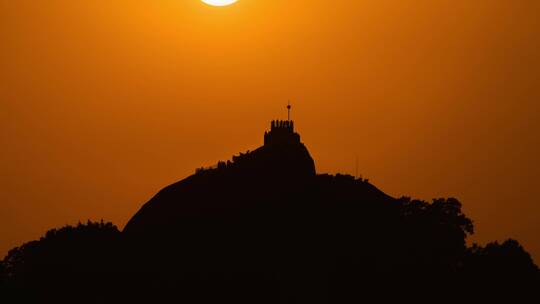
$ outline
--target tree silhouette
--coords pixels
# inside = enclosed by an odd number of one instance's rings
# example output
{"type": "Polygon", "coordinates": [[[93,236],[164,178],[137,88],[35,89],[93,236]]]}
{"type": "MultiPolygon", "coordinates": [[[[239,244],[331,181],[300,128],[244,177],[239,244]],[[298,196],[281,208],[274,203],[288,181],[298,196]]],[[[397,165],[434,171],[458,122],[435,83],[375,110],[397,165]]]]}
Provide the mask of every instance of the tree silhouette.
{"type": "Polygon", "coordinates": [[[11,295],[19,301],[31,301],[44,300],[43,296],[54,294],[56,299],[67,299],[78,293],[84,294],[91,288],[95,296],[114,285],[113,281],[106,276],[114,271],[115,262],[118,258],[115,251],[119,243],[120,231],[111,223],[104,223],[103,221],[96,223],[89,221],[85,224],[80,223],[75,226],[66,226],[62,228],[49,230],[40,240],[29,242],[11,250],[3,261],[4,275],[7,279],[10,289],[17,293],[11,295]]]}
{"type": "Polygon", "coordinates": [[[495,280],[500,281],[504,278],[512,278],[513,282],[523,280],[538,279],[538,268],[533,262],[531,257],[516,240],[510,239],[501,244],[494,242],[488,244],[484,247],[474,244],[468,251],[464,261],[464,267],[466,272],[471,276],[481,276],[488,280],[495,280]]]}
{"type": "Polygon", "coordinates": [[[431,204],[424,201],[414,200],[405,197],[398,200],[402,207],[402,215],[405,221],[405,233],[407,233],[409,242],[412,246],[411,251],[412,255],[410,258],[417,258],[418,262],[424,264],[432,269],[435,267],[445,267],[447,271],[452,271],[465,252],[466,248],[466,237],[473,234],[474,230],[472,221],[462,213],[461,204],[456,198],[442,199],[434,199],[431,204]]]}

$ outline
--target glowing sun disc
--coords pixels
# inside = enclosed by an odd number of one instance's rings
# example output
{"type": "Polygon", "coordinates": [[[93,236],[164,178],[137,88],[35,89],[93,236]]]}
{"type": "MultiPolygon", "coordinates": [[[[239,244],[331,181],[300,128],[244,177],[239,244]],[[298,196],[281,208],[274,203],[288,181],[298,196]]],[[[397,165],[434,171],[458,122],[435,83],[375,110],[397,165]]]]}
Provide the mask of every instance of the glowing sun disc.
{"type": "Polygon", "coordinates": [[[225,6],[230,5],[238,1],[236,0],[202,0],[202,2],[203,2],[210,5],[215,6],[225,6]]]}

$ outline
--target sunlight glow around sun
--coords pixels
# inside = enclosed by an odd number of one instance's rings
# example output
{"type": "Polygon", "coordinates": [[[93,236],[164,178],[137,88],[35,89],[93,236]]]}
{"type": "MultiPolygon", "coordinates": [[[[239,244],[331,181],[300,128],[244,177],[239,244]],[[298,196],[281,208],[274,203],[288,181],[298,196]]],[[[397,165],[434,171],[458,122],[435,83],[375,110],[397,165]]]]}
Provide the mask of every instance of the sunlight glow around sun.
{"type": "Polygon", "coordinates": [[[210,5],[215,6],[225,6],[230,5],[238,1],[236,0],[202,0],[202,2],[203,2],[210,5]]]}

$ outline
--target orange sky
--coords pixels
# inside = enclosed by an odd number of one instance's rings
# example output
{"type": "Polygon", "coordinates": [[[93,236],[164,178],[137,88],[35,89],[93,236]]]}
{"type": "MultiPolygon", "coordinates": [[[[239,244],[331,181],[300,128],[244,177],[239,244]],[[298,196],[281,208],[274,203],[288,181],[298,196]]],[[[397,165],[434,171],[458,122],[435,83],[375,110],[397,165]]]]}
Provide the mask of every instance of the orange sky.
{"type": "Polygon", "coordinates": [[[540,261],[540,62],[540,1],[474,0],[242,0],[228,8],[213,8],[194,0],[16,0],[0,0],[0,256],[10,248],[41,236],[47,229],[88,219],[107,219],[122,227],[138,208],[162,187],[192,174],[197,166],[210,165],[262,144],[262,135],[271,119],[285,117],[286,100],[293,100],[295,124],[316,161],[318,172],[354,173],[356,155],[361,174],[393,197],[404,195],[425,199],[453,196],[462,200],[467,214],[475,220],[478,242],[515,237],[540,261]]]}

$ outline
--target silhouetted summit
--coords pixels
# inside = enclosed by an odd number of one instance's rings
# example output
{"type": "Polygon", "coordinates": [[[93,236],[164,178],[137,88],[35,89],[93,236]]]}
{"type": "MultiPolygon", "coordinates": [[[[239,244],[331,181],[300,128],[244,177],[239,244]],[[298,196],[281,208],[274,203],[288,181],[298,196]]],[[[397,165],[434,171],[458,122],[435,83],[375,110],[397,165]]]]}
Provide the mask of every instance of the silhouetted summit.
{"type": "Polygon", "coordinates": [[[153,198],[129,221],[124,230],[125,234],[132,234],[164,229],[169,230],[179,222],[181,218],[187,216],[217,213],[224,215],[226,211],[237,212],[243,208],[252,208],[262,201],[275,200],[283,200],[285,194],[294,192],[315,181],[316,174],[314,162],[307,149],[300,139],[300,135],[294,131],[294,121],[271,121],[271,131],[264,133],[264,145],[256,150],[234,156],[231,161],[220,161],[216,166],[197,169],[195,174],[162,190],[153,198]]]}
{"type": "MultiPolygon", "coordinates": [[[[395,293],[386,293],[387,288],[405,293],[419,283],[429,290],[419,293],[416,298],[443,291],[446,282],[467,291],[464,274],[469,273],[482,277],[476,269],[488,258],[478,254],[483,250],[466,248],[466,237],[473,233],[472,221],[462,213],[461,205],[456,199],[437,199],[430,203],[406,198],[395,199],[385,194],[365,180],[346,175],[316,174],[314,162],[291,121],[272,121],[270,131],[264,133],[264,145],[252,152],[243,153],[213,167],[198,169],[195,174],[162,190],[139,210],[122,231],[136,255],[152,259],[152,265],[139,265],[146,272],[155,272],[167,278],[176,273],[196,273],[205,277],[196,286],[224,286],[237,302],[239,295],[246,296],[245,302],[275,302],[335,303],[380,294],[381,299],[394,297],[395,293]]],[[[522,259],[498,261],[499,264],[520,265],[517,272],[511,273],[508,268],[494,277],[513,275],[529,291],[531,282],[537,282],[538,270],[526,252],[514,247],[513,252],[522,259]]],[[[211,297],[202,302],[212,302],[222,298],[211,297]]]]}
{"type": "Polygon", "coordinates": [[[440,198],[427,202],[404,197],[399,199],[390,197],[365,180],[348,175],[316,174],[314,162],[291,121],[272,121],[270,130],[264,134],[264,145],[251,152],[243,153],[209,168],[200,168],[191,176],[160,191],[136,213],[121,233],[110,223],[91,223],[51,230],[40,240],[27,243],[12,250],[0,264],[0,298],[10,303],[72,303],[76,301],[87,303],[334,303],[390,302],[465,303],[477,300],[478,304],[507,298],[513,302],[539,302],[540,272],[523,247],[515,240],[468,246],[466,240],[474,231],[473,222],[462,212],[461,203],[453,198],[440,198]]]}

